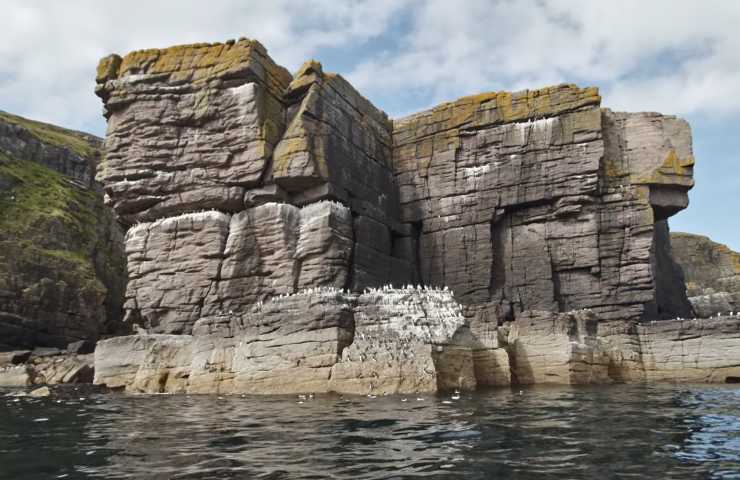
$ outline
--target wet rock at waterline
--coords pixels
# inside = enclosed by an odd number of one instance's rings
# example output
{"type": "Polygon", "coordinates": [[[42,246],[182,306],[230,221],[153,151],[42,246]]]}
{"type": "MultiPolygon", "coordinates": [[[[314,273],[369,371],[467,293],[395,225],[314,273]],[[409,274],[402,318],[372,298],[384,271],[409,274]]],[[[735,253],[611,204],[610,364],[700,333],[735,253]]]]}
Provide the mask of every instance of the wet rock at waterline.
{"type": "Polygon", "coordinates": [[[388,289],[357,295],[327,286],[276,298],[245,311],[201,318],[195,325],[192,335],[149,334],[114,338],[99,342],[96,352],[95,382],[110,387],[142,392],[237,393],[263,393],[336,392],[366,394],[407,393],[455,388],[475,388],[472,361],[460,361],[459,356],[471,358],[470,348],[458,345],[455,336],[466,329],[460,306],[445,290],[388,289]]]}
{"type": "Polygon", "coordinates": [[[64,352],[60,350],[52,349],[56,351],[40,351],[26,352],[21,361],[16,362],[0,363],[0,386],[9,387],[41,385],[92,383],[94,375],[94,357],[93,353],[85,354],[80,354],[64,352]]]}

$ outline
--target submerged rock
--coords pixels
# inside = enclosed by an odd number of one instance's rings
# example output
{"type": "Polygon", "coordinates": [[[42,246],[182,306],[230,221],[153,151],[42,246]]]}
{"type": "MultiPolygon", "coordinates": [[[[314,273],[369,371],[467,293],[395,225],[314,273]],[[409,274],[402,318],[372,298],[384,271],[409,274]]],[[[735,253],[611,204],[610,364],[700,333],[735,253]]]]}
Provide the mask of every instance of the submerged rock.
{"type": "Polygon", "coordinates": [[[45,386],[37,388],[31,391],[30,391],[28,395],[32,397],[47,397],[51,395],[51,392],[49,388],[45,386]]]}

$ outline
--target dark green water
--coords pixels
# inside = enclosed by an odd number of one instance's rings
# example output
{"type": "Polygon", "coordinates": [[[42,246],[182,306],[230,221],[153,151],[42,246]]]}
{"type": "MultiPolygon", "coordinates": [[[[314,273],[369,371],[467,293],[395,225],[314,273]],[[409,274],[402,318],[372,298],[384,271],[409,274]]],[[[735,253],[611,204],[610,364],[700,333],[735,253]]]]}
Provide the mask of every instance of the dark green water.
{"type": "Polygon", "coordinates": [[[449,395],[364,398],[320,397],[300,403],[293,397],[137,396],[92,393],[65,389],[46,399],[0,397],[0,479],[92,478],[221,479],[399,479],[410,478],[521,479],[700,478],[740,478],[740,388],[729,386],[617,386],[599,387],[537,388],[522,390],[497,390],[463,395],[455,401],[449,395]]]}

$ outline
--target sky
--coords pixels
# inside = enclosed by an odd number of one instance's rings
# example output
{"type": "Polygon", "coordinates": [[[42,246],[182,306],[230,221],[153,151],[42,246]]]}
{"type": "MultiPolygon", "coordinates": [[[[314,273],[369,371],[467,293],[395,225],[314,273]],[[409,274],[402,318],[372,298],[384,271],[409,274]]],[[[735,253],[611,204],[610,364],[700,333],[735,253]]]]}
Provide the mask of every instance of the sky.
{"type": "Polygon", "coordinates": [[[394,118],[466,95],[486,91],[531,89],[564,82],[601,88],[602,105],[618,111],[655,111],[687,118],[693,129],[696,187],[690,192],[690,207],[670,219],[672,230],[704,234],[740,252],[740,221],[736,220],[740,194],[740,2],[721,0],[622,0],[618,3],[587,0],[468,0],[456,2],[448,0],[318,0],[220,1],[176,0],[108,2],[97,0],[2,0],[3,27],[0,31],[0,110],[104,136],[105,127],[100,100],[93,95],[95,68],[99,59],[107,54],[186,43],[223,41],[241,37],[255,38],[265,45],[275,61],[293,71],[309,57],[321,61],[325,70],[341,73],[364,95],[394,118]]]}

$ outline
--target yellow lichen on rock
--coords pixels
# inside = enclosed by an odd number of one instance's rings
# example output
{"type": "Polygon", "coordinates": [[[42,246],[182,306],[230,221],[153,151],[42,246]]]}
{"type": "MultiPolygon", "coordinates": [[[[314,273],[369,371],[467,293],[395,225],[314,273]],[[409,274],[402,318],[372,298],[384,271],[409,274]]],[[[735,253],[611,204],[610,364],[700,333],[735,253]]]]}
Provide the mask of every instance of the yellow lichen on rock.
{"type": "Polygon", "coordinates": [[[570,84],[564,84],[535,90],[526,90],[518,92],[489,92],[476,95],[463,97],[455,101],[442,104],[430,110],[394,121],[397,143],[399,139],[414,141],[419,136],[432,134],[445,130],[465,128],[477,128],[482,126],[531,120],[558,115],[592,105],[599,105],[601,98],[596,87],[581,88],[570,84]],[[407,131],[417,132],[414,134],[403,135],[407,131]]]}
{"type": "Polygon", "coordinates": [[[654,171],[643,174],[634,175],[632,179],[632,183],[641,184],[674,184],[689,188],[693,187],[694,183],[692,171],[688,170],[694,165],[694,157],[690,155],[683,159],[679,158],[675,149],[670,149],[666,155],[664,162],[654,171]]]}
{"type": "Polygon", "coordinates": [[[108,80],[116,78],[118,75],[122,60],[121,56],[114,54],[112,54],[101,59],[98,65],[96,73],[96,83],[103,83],[108,80]]]}
{"type": "MultiPolygon", "coordinates": [[[[121,60],[118,70],[121,76],[131,74],[170,75],[170,80],[176,83],[190,81],[197,84],[249,70],[267,84],[273,92],[282,92],[292,80],[290,73],[273,62],[267,55],[265,48],[257,41],[244,39],[237,42],[183,45],[160,49],[151,49],[135,51],[128,54],[121,60]]],[[[108,67],[101,62],[97,73],[101,79],[101,67],[108,67]]]]}

